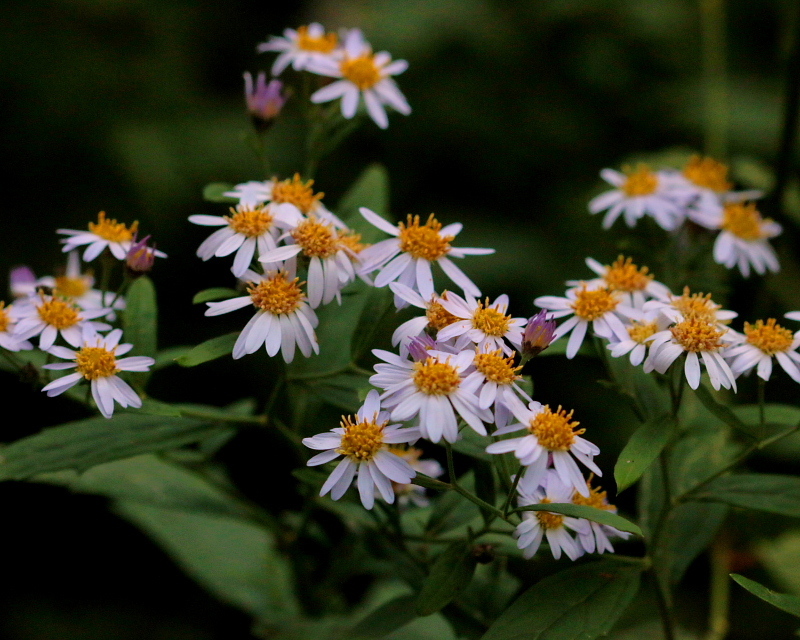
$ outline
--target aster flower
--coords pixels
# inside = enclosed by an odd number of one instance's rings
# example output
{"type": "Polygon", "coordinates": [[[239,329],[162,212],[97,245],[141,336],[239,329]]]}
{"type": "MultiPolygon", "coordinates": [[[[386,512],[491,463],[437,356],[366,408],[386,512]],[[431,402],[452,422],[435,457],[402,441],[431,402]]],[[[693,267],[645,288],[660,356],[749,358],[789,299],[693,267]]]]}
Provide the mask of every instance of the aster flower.
{"type": "Polygon", "coordinates": [[[466,293],[464,298],[452,293],[445,299],[441,300],[441,305],[459,320],[438,331],[437,338],[441,340],[456,338],[456,348],[466,348],[472,341],[477,348],[500,349],[507,355],[513,352],[505,341],[509,342],[517,349],[521,348],[523,328],[527,322],[525,318],[514,318],[506,314],[508,306],[508,295],[500,295],[492,304],[487,297],[483,303],[466,293]]]}
{"type": "Polygon", "coordinates": [[[307,69],[312,61],[319,59],[325,59],[337,50],[338,42],[337,33],[327,32],[321,24],[315,22],[306,26],[302,26],[297,29],[285,29],[282,36],[271,36],[267,42],[258,45],[257,52],[280,52],[272,66],[271,72],[273,76],[278,76],[291,64],[294,69],[299,71],[307,69]]]}
{"type": "MultiPolygon", "coordinates": [[[[89,262],[93,260],[108,248],[112,255],[119,260],[125,260],[138,228],[138,221],[128,226],[114,219],[107,219],[105,212],[101,211],[98,215],[98,223],[88,223],[88,231],[65,229],[60,229],[56,232],[69,236],[62,240],[64,244],[63,252],[69,252],[81,246],[88,245],[83,254],[83,260],[89,262]]],[[[155,251],[157,257],[167,257],[163,252],[155,251]]]]}
{"type": "Polygon", "coordinates": [[[601,477],[602,473],[592,459],[599,453],[599,448],[581,437],[585,429],[575,430],[580,423],[572,420],[573,412],[568,413],[560,407],[554,412],[546,405],[533,401],[526,407],[513,403],[510,408],[519,422],[497,429],[493,436],[505,435],[524,429],[529,433],[520,437],[503,440],[490,444],[486,449],[487,453],[494,454],[513,453],[527,469],[522,484],[529,491],[543,483],[550,458],[563,484],[574,487],[582,495],[588,495],[588,490],[576,460],[601,477]]]}
{"type": "MultiPolygon", "coordinates": [[[[517,547],[523,551],[523,556],[527,559],[532,558],[538,550],[543,539],[546,538],[555,559],[560,559],[562,552],[573,561],[583,555],[583,549],[569,533],[567,529],[586,535],[590,533],[589,521],[547,511],[523,511],[522,522],[518,525],[513,534],[517,541],[517,547]]],[[[550,472],[546,476],[542,487],[530,492],[518,487],[518,507],[538,504],[569,503],[573,492],[572,485],[563,483],[557,473],[550,472]]]]}
{"type": "MultiPolygon", "coordinates": [[[[436,479],[445,473],[441,464],[433,459],[422,459],[423,451],[413,447],[389,446],[389,451],[407,462],[414,471],[436,479]]],[[[400,505],[405,506],[411,504],[421,508],[430,505],[425,492],[425,488],[415,484],[399,483],[392,481],[392,487],[400,505]]]]}
{"type": "MultiPolygon", "coordinates": [[[[592,258],[586,258],[586,265],[600,277],[585,282],[588,289],[606,288],[623,293],[623,304],[629,307],[640,309],[648,298],[654,298],[663,299],[671,294],[667,286],[654,280],[654,276],[649,273],[649,268],[645,266],[640,267],[632,262],[631,258],[620,255],[611,265],[603,265],[592,258]]],[[[566,284],[572,286],[581,286],[583,281],[570,281],[566,284]]]]}
{"type": "Polygon", "coordinates": [[[480,291],[472,282],[449,258],[461,258],[467,255],[486,255],[494,253],[494,249],[474,248],[453,248],[450,244],[463,227],[459,222],[442,227],[432,213],[425,224],[420,224],[420,217],[408,215],[406,223],[400,222],[396,227],[367,208],[363,207],[359,209],[364,218],[378,228],[394,237],[377,243],[364,250],[361,255],[362,267],[360,273],[369,273],[377,269],[381,270],[374,280],[375,287],[385,286],[391,282],[397,281],[418,292],[424,300],[430,300],[434,293],[432,264],[438,264],[449,278],[470,295],[480,297],[480,291]]]}
{"type": "Polygon", "coordinates": [[[207,303],[206,316],[216,316],[252,305],[258,310],[239,335],[233,349],[232,355],[235,360],[254,352],[264,345],[269,356],[275,356],[280,350],[286,363],[293,361],[296,345],[305,357],[310,357],[312,353],[320,353],[314,330],[318,323],[316,315],[307,302],[298,279],[293,272],[279,271],[261,275],[249,270],[243,274],[243,279],[248,282],[248,295],[218,302],[207,303]]]}
{"type": "Polygon", "coordinates": [[[15,334],[17,319],[17,313],[13,304],[6,305],[4,301],[0,301],[0,347],[9,351],[29,350],[33,348],[32,344],[26,340],[20,340],[15,334]]]}
{"type": "Polygon", "coordinates": [[[382,129],[388,128],[388,118],[383,105],[387,105],[406,116],[412,112],[410,107],[391,76],[397,75],[407,70],[408,64],[405,60],[392,61],[389,53],[383,51],[373,55],[370,45],[364,40],[361,30],[351,29],[347,34],[341,56],[318,57],[308,63],[307,68],[314,73],[340,79],[316,91],[311,97],[313,103],[322,103],[341,98],[341,113],[348,120],[355,116],[361,96],[371,119],[382,129]]]}
{"type": "Polygon", "coordinates": [[[615,188],[592,199],[589,204],[589,211],[593,214],[607,211],[602,226],[606,229],[610,228],[619,216],[623,215],[627,225],[632,228],[640,218],[646,215],[653,217],[657,224],[666,230],[674,230],[684,221],[684,208],[672,198],[672,183],[665,172],[654,172],[646,165],[640,164],[634,169],[625,166],[623,173],[610,169],[602,169],[600,176],[615,188]]]}
{"type": "MultiPolygon", "coordinates": [[[[627,539],[631,534],[620,531],[614,527],[587,520],[589,526],[577,531],[577,541],[586,553],[594,553],[615,552],[608,537],[616,537],[627,539]]],[[[608,502],[606,491],[602,491],[600,487],[592,487],[591,478],[586,482],[589,493],[589,497],[574,493],[571,500],[574,504],[587,506],[616,513],[616,507],[608,502]]]]}
{"type": "Polygon", "coordinates": [[[388,285],[395,295],[395,306],[401,308],[409,304],[425,310],[425,315],[408,320],[397,327],[392,336],[392,342],[393,346],[400,344],[402,353],[409,340],[418,336],[427,330],[433,334],[459,320],[442,306],[441,300],[451,294],[445,290],[441,297],[434,293],[427,302],[419,293],[405,285],[397,282],[392,282],[388,285]]]}
{"type": "Polygon", "coordinates": [[[245,96],[247,108],[255,127],[259,130],[264,130],[270,126],[280,113],[287,100],[287,96],[283,92],[283,84],[280,80],[274,79],[267,83],[265,73],[259,72],[254,87],[252,75],[248,72],[244,72],[245,96]]]}
{"type": "Polygon", "coordinates": [[[638,366],[644,361],[649,344],[657,333],[668,328],[670,321],[657,311],[652,310],[647,312],[643,312],[637,319],[630,319],[625,325],[629,338],[622,340],[615,340],[606,345],[614,358],[629,354],[630,363],[634,366],[638,366]]]}
{"type": "Polygon", "coordinates": [[[628,311],[623,307],[623,293],[607,288],[590,288],[584,282],[580,287],[567,290],[566,297],[548,296],[537,297],[534,302],[538,307],[551,311],[553,318],[559,318],[571,315],[573,316],[557,327],[555,334],[555,340],[571,332],[566,351],[566,357],[571,359],[576,355],[582,344],[590,324],[597,335],[612,341],[626,339],[628,333],[617,314],[628,311]]]}
{"type": "Polygon", "coordinates": [[[800,384],[800,355],[796,352],[800,343],[800,332],[794,334],[789,330],[777,324],[773,317],[766,321],[758,320],[753,324],[745,322],[743,334],[733,333],[735,344],[724,352],[724,356],[730,363],[731,369],[736,376],[747,372],[756,367],[758,376],[764,380],[769,380],[772,372],[773,356],[792,379],[800,384]]]}
{"type": "Polygon", "coordinates": [[[512,412],[510,408],[514,404],[520,409],[525,410],[525,402],[529,403],[533,401],[516,383],[523,378],[519,373],[523,369],[521,365],[515,367],[514,356],[503,357],[500,349],[490,350],[486,347],[479,347],[474,354],[474,366],[475,370],[468,374],[466,381],[471,384],[474,379],[478,379],[481,385],[478,397],[478,405],[480,409],[487,410],[494,407],[494,421],[496,425],[501,427],[507,425],[512,412]]]}
{"type": "Polygon", "coordinates": [[[307,461],[307,466],[316,466],[332,461],[340,456],[344,456],[322,486],[320,497],[330,492],[332,499],[337,500],[343,496],[357,473],[357,486],[362,504],[367,510],[373,507],[376,488],[387,503],[394,503],[395,495],[392,483],[407,484],[417,474],[404,458],[393,453],[388,445],[412,442],[420,437],[419,430],[415,428],[404,428],[398,424],[390,424],[389,412],[381,410],[378,392],[372,389],[367,396],[364,403],[355,416],[343,416],[340,427],[312,437],[303,439],[303,444],[311,449],[323,451],[307,461]]]}
{"type": "Polygon", "coordinates": [[[81,346],[83,331],[88,328],[97,331],[104,331],[112,328],[107,324],[93,321],[94,318],[107,316],[111,310],[106,308],[83,310],[67,299],[56,296],[45,295],[41,290],[38,296],[33,296],[18,309],[18,323],[15,330],[15,337],[19,340],[25,340],[39,335],[39,348],[46,351],[52,347],[59,334],[69,344],[76,347],[81,346]]]}
{"type": "Polygon", "coordinates": [[[387,364],[380,363],[375,366],[376,374],[370,378],[370,384],[385,390],[381,397],[386,407],[390,409],[392,420],[406,421],[418,416],[421,435],[435,443],[443,438],[448,442],[455,442],[458,438],[457,414],[480,435],[487,435],[483,420],[490,421],[491,416],[478,407],[477,389],[480,383],[479,379],[465,380],[466,372],[473,362],[474,352],[468,349],[455,355],[445,352],[429,351],[426,360],[417,362],[404,359],[393,353],[376,349],[372,353],[387,364]]]}
{"type": "Polygon", "coordinates": [[[147,371],[156,361],[151,357],[139,356],[117,359],[133,348],[131,344],[119,344],[123,331],[117,328],[104,337],[99,335],[90,327],[84,331],[80,348],[76,351],[58,346],[49,347],[48,352],[60,358],[73,361],[69,363],[44,364],[44,369],[57,370],[76,368],[75,372],[54,380],[42,389],[50,397],[59,395],[75,385],[82,379],[89,380],[93,399],[102,415],[107,418],[112,418],[115,401],[123,407],[141,407],[142,401],[136,392],[125,382],[116,375],[119,371],[142,372],[147,371]]]}

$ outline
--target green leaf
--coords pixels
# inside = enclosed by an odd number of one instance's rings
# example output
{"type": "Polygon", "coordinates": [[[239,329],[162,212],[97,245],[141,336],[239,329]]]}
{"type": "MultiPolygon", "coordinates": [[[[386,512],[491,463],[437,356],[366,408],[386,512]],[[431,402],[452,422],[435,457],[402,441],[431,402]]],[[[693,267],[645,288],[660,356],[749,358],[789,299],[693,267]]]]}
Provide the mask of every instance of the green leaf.
{"type": "Polygon", "coordinates": [[[608,633],[639,590],[640,567],[605,560],[570,568],[544,579],[527,590],[495,621],[481,640],[589,640],[608,633]]]}
{"type": "Polygon", "coordinates": [[[732,506],[746,508],[800,518],[800,478],[793,476],[747,473],[743,473],[716,478],[694,495],[694,499],[722,502],[732,506]]]}
{"type": "Polygon", "coordinates": [[[779,609],[798,617],[800,617],[800,597],[775,592],[754,581],[737,574],[730,574],[731,578],[741,586],[754,595],[779,609]]]}
{"type": "Polygon", "coordinates": [[[542,504],[527,505],[519,508],[514,511],[545,511],[562,514],[570,517],[581,518],[589,520],[613,527],[621,531],[632,533],[641,536],[643,532],[637,525],[610,511],[584,505],[578,505],[570,503],[540,503],[542,504]]]}
{"type": "Polygon", "coordinates": [[[192,302],[194,304],[198,304],[212,301],[228,299],[243,295],[234,289],[223,287],[216,287],[203,290],[199,292],[193,297],[192,302]]]}
{"type": "Polygon", "coordinates": [[[675,431],[675,423],[671,415],[663,415],[653,420],[648,420],[637,429],[621,452],[614,469],[614,472],[618,493],[634,484],[658,456],[671,438],[675,431]]]}
{"type": "MultiPolygon", "coordinates": [[[[767,424],[778,425],[784,427],[792,427],[800,423],[800,408],[795,406],[779,404],[765,404],[764,408],[765,420],[767,424]]],[[[748,425],[758,425],[760,418],[760,413],[758,404],[736,406],[733,410],[738,418],[748,425]]]]}
{"type": "Polygon", "coordinates": [[[239,332],[234,332],[210,339],[192,348],[189,352],[182,356],[177,357],[175,362],[184,367],[192,367],[231,354],[235,343],[239,335],[239,332]]]}
{"type": "Polygon", "coordinates": [[[359,409],[362,403],[359,398],[358,389],[370,389],[368,378],[365,374],[350,372],[324,378],[306,380],[292,383],[292,387],[303,386],[311,393],[334,406],[349,412],[354,413],[359,409]]]}
{"type": "Polygon", "coordinates": [[[366,242],[374,242],[383,238],[383,233],[364,220],[359,211],[360,207],[366,207],[382,217],[387,217],[389,210],[389,179],[387,170],[384,166],[376,163],[369,166],[363,171],[340,200],[335,210],[339,217],[351,227],[361,234],[366,242]]]}
{"type": "Polygon", "coordinates": [[[414,610],[415,595],[407,594],[395,598],[383,604],[369,614],[351,629],[341,636],[341,640],[366,640],[379,639],[414,620],[417,616],[414,610]]]}
{"type": "Polygon", "coordinates": [[[158,351],[155,357],[156,363],[151,367],[151,371],[159,370],[177,364],[177,359],[189,353],[193,347],[189,346],[177,346],[158,351]]]}
{"type": "MultiPolygon", "coordinates": [[[[148,276],[142,275],[133,281],[126,293],[126,308],[123,314],[124,341],[133,343],[132,355],[155,357],[157,350],[157,305],[155,289],[152,282],[148,276]]],[[[129,375],[143,386],[149,377],[151,372],[138,372],[129,375]]]]}
{"type": "Polygon", "coordinates": [[[72,469],[82,472],[98,464],[149,452],[167,450],[194,443],[219,434],[224,429],[215,424],[195,419],[148,415],[137,413],[118,413],[110,419],[99,417],[67,423],[19,440],[0,450],[0,480],[23,480],[39,474],[67,469],[72,469]]]}
{"type": "Polygon", "coordinates": [[[705,385],[700,385],[695,391],[696,396],[702,403],[707,410],[720,420],[729,426],[737,430],[750,434],[751,430],[730,408],[725,405],[718,402],[705,385]]]}
{"type": "Polygon", "coordinates": [[[466,542],[455,542],[449,546],[436,560],[416,599],[415,610],[417,615],[424,616],[435,613],[452,601],[469,583],[475,570],[476,560],[471,551],[473,546],[466,542]]]}
{"type": "Polygon", "coordinates": [[[234,187],[234,185],[227,183],[215,182],[205,186],[203,190],[203,199],[210,202],[227,203],[237,203],[239,199],[223,195],[224,192],[231,191],[234,187]]]}
{"type": "Polygon", "coordinates": [[[388,287],[374,288],[369,292],[355,330],[351,348],[352,361],[356,362],[365,355],[372,345],[378,329],[386,325],[386,317],[394,308],[392,291],[388,287]]]}

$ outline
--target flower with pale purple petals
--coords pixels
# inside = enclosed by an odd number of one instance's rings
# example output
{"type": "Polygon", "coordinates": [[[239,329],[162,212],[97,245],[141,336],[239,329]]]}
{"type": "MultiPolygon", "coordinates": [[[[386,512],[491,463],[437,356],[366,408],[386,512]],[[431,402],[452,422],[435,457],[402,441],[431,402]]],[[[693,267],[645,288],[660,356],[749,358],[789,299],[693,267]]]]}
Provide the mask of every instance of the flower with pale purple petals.
{"type": "Polygon", "coordinates": [[[274,79],[267,83],[264,71],[259,73],[254,87],[252,75],[248,72],[244,72],[246,106],[257,130],[267,130],[280,113],[288,98],[283,89],[283,84],[280,80],[274,79]]]}

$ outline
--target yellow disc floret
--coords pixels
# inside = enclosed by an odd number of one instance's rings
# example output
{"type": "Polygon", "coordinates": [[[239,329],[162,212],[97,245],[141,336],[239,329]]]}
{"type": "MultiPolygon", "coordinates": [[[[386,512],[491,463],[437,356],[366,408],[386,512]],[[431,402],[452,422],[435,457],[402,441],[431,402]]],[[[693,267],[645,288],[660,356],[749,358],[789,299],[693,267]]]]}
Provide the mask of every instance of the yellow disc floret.
{"type": "Polygon", "coordinates": [[[581,289],[576,292],[576,299],[571,303],[576,316],[587,321],[592,321],[601,317],[605,314],[616,309],[621,299],[610,288],[604,288],[588,290],[585,284],[581,289]]]}
{"type": "Polygon", "coordinates": [[[762,224],[772,220],[763,220],[754,203],[729,203],[724,206],[723,220],[721,224],[721,228],[746,241],[754,241],[766,237],[762,230],[762,224]]]}
{"type": "Polygon", "coordinates": [[[514,366],[514,360],[513,356],[503,358],[500,349],[492,352],[476,354],[474,362],[476,369],[485,376],[487,380],[500,385],[507,385],[522,378],[518,373],[522,368],[522,366],[514,366]]]}
{"type": "Polygon", "coordinates": [[[368,462],[384,447],[383,430],[388,422],[378,423],[371,421],[357,421],[353,416],[343,416],[340,424],[344,431],[340,445],[336,452],[348,457],[355,462],[368,462]]]}
{"type": "Polygon", "coordinates": [[[278,272],[256,284],[251,284],[247,290],[251,297],[254,306],[274,315],[289,314],[297,310],[305,297],[300,287],[299,278],[290,281],[284,272],[278,272]]]}
{"type": "Polygon", "coordinates": [[[335,233],[331,227],[320,222],[313,217],[300,223],[291,234],[295,241],[303,250],[304,255],[309,257],[328,258],[336,254],[339,248],[339,243],[335,233]]]}
{"type": "Polygon", "coordinates": [[[85,346],[76,353],[77,372],[83,375],[85,379],[90,380],[112,376],[118,372],[116,357],[113,350],[109,351],[103,347],[87,347],[85,346]]]}
{"type": "Polygon", "coordinates": [[[451,235],[444,236],[440,234],[442,226],[436,219],[432,213],[424,225],[420,225],[420,217],[408,215],[406,223],[399,222],[399,230],[400,250],[409,254],[415,258],[420,258],[431,261],[435,261],[444,256],[450,251],[450,242],[456,237],[451,235]]]}
{"type": "Polygon", "coordinates": [[[719,193],[729,191],[733,185],[727,178],[728,170],[727,166],[709,157],[702,157],[698,155],[693,155],[687,163],[683,171],[683,175],[697,186],[709,189],[719,193]]]}
{"type": "Polygon", "coordinates": [[[88,226],[90,232],[110,242],[127,242],[132,240],[138,228],[138,222],[135,222],[128,227],[124,223],[120,223],[115,219],[107,219],[104,210],[98,213],[98,223],[90,222],[88,226]]]}
{"type": "Polygon", "coordinates": [[[297,29],[297,45],[300,50],[316,52],[326,54],[331,53],[336,47],[338,43],[338,38],[336,33],[332,32],[324,33],[320,36],[313,36],[309,34],[309,30],[307,26],[302,26],[297,29]]]}
{"type": "Polygon", "coordinates": [[[59,330],[66,329],[75,325],[80,321],[79,311],[74,307],[64,300],[53,298],[49,300],[43,300],[43,302],[38,308],[38,313],[41,320],[59,330]]]}
{"type": "MultiPolygon", "coordinates": [[[[535,511],[536,517],[541,527],[546,530],[549,529],[556,529],[563,526],[564,516],[556,513],[545,511],[535,511]]],[[[542,498],[539,504],[549,504],[553,501],[547,498],[542,498]]]]}
{"type": "MultiPolygon", "coordinates": [[[[460,320],[457,317],[445,309],[441,303],[433,301],[427,306],[426,313],[426,317],[428,321],[428,326],[436,331],[438,331],[460,320]]],[[[446,298],[447,292],[444,292],[441,297],[446,298]]]]}
{"type": "Polygon", "coordinates": [[[58,276],[55,280],[54,294],[60,296],[68,298],[79,298],[83,296],[90,290],[92,280],[88,277],[78,277],[58,276]]]}
{"type": "Polygon", "coordinates": [[[630,327],[628,327],[628,333],[633,341],[639,344],[645,344],[654,334],[658,332],[658,326],[656,322],[644,322],[632,321],[630,327]]]}
{"type": "Polygon", "coordinates": [[[607,271],[603,278],[611,289],[627,292],[642,291],[646,289],[653,279],[653,275],[648,273],[649,270],[647,266],[639,267],[633,263],[631,258],[626,258],[620,255],[614,263],[607,267],[607,271]]]}
{"type": "Polygon", "coordinates": [[[745,321],[744,332],[747,337],[747,342],[753,345],[769,356],[789,350],[793,344],[794,337],[791,331],[777,324],[775,318],[770,318],[765,322],[758,319],[754,325],[745,321]]]}
{"type": "Polygon", "coordinates": [[[321,192],[315,194],[312,188],[314,181],[310,180],[304,183],[301,179],[300,175],[296,173],[293,178],[278,182],[273,186],[272,193],[272,201],[276,203],[289,203],[294,205],[304,214],[308,214],[317,206],[318,202],[325,194],[321,192]]]}
{"type": "Polygon", "coordinates": [[[531,421],[529,427],[530,433],[536,436],[539,444],[550,451],[568,451],[573,444],[575,436],[583,434],[585,429],[574,430],[580,423],[576,421],[572,421],[573,411],[567,413],[560,405],[556,412],[552,412],[549,405],[545,405],[541,411],[531,421]]]}
{"type": "Polygon", "coordinates": [[[711,322],[717,322],[717,311],[722,307],[711,300],[711,294],[691,293],[688,287],[684,287],[683,295],[678,298],[673,299],[672,304],[684,317],[694,317],[711,322]]]}
{"type": "Polygon", "coordinates": [[[8,312],[5,308],[5,301],[0,301],[0,333],[7,332],[12,321],[8,312]]]}
{"type": "Polygon", "coordinates": [[[441,362],[432,357],[428,357],[425,361],[419,361],[414,364],[413,381],[419,391],[427,395],[448,395],[456,390],[462,381],[457,369],[448,362],[441,362]]]}
{"type": "Polygon", "coordinates": [[[724,334],[715,324],[699,317],[690,317],[669,328],[674,338],[686,351],[695,352],[703,352],[716,351],[723,346],[720,339],[724,334]]]}
{"type": "Polygon", "coordinates": [[[626,181],[621,187],[625,194],[630,197],[645,196],[654,193],[658,187],[658,178],[650,169],[648,165],[639,163],[635,169],[628,167],[623,167],[623,171],[626,175],[626,181]]]}
{"type": "Polygon", "coordinates": [[[481,331],[487,336],[502,337],[508,332],[511,319],[512,318],[489,306],[489,299],[487,298],[484,303],[479,302],[477,307],[472,316],[472,327],[481,331]]]}
{"type": "Polygon", "coordinates": [[[607,491],[602,491],[601,487],[591,487],[591,478],[586,482],[589,492],[589,496],[583,496],[576,491],[572,499],[573,504],[588,506],[605,510],[616,511],[615,505],[610,504],[607,499],[607,491]]]}
{"type": "Polygon", "coordinates": [[[348,232],[338,237],[338,246],[352,255],[356,255],[365,249],[369,245],[361,242],[361,234],[353,232],[348,232]]]}
{"type": "Polygon", "coordinates": [[[267,207],[262,207],[252,208],[245,206],[240,206],[238,210],[231,208],[231,216],[223,216],[233,231],[251,238],[260,236],[267,232],[272,226],[273,218],[267,207]]]}
{"type": "Polygon", "coordinates": [[[343,77],[356,85],[358,89],[362,91],[370,89],[382,79],[382,73],[375,63],[373,55],[370,54],[354,58],[345,58],[340,64],[340,69],[343,77]]]}

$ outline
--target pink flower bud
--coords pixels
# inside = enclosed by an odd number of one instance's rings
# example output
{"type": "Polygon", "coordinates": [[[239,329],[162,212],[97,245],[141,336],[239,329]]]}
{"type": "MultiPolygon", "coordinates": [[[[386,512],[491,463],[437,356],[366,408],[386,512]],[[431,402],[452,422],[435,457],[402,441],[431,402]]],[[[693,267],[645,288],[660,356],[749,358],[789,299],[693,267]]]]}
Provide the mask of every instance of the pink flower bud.
{"type": "Polygon", "coordinates": [[[553,342],[555,330],[557,325],[555,320],[549,318],[547,312],[543,310],[531,317],[524,331],[522,343],[522,353],[525,360],[529,359],[538,355],[547,348],[553,342]]]}
{"type": "Polygon", "coordinates": [[[250,72],[244,72],[245,86],[245,96],[248,111],[257,129],[263,130],[271,125],[273,121],[280,113],[287,99],[287,95],[283,91],[283,84],[280,80],[274,79],[267,84],[265,72],[260,72],[257,77],[255,87],[253,85],[253,80],[250,72]]]}

